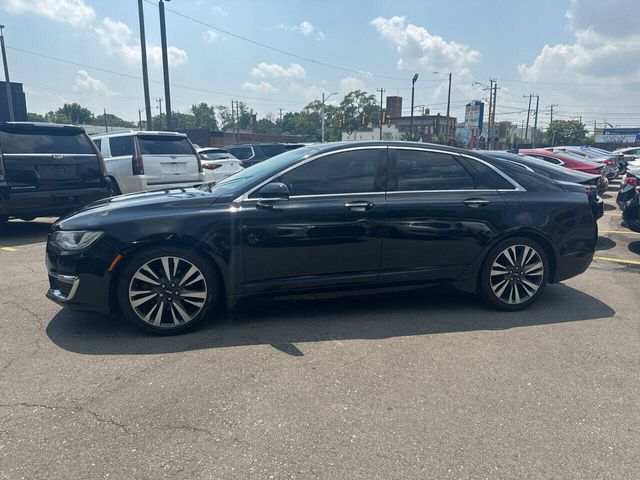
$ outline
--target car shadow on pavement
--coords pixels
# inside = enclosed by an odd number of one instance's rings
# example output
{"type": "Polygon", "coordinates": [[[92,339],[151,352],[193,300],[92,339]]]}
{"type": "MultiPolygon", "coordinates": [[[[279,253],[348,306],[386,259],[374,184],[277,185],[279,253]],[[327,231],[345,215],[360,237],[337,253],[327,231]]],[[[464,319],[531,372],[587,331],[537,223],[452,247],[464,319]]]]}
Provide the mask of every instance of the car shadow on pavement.
{"type": "Polygon", "coordinates": [[[34,244],[46,241],[49,230],[55,219],[39,219],[32,221],[12,220],[6,223],[0,225],[0,247],[11,247],[34,244]]]}
{"type": "Polygon", "coordinates": [[[368,339],[384,339],[394,337],[486,330],[498,330],[539,325],[610,318],[616,313],[611,307],[596,298],[563,284],[550,285],[542,299],[527,310],[513,313],[490,310],[472,296],[443,286],[400,294],[351,297],[336,300],[281,302],[241,307],[230,313],[217,314],[223,317],[218,322],[210,321],[183,335],[164,337],[147,334],[118,318],[111,318],[85,313],[62,310],[51,320],[46,330],[47,334],[56,345],[71,352],[92,355],[134,355],[157,354],[206,349],[253,345],[269,345],[291,356],[303,356],[300,345],[307,342],[368,339]]]}
{"type": "Polygon", "coordinates": [[[633,241],[635,242],[630,242],[628,245],[628,250],[633,253],[637,255],[640,255],[640,241],[633,241]]]}

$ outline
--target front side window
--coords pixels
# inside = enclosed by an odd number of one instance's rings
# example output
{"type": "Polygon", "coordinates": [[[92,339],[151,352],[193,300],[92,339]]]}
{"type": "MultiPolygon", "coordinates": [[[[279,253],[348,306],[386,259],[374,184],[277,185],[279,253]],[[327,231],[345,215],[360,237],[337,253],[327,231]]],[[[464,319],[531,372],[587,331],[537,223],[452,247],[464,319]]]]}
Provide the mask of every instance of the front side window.
{"type": "Polygon", "coordinates": [[[119,137],[113,137],[109,139],[110,151],[110,157],[128,156],[132,156],[134,153],[133,136],[123,136],[119,137]]]}
{"type": "Polygon", "coordinates": [[[474,179],[452,155],[444,153],[408,150],[396,150],[396,170],[395,174],[397,191],[447,190],[461,190],[474,189],[474,179]]]}
{"type": "Polygon", "coordinates": [[[277,181],[288,185],[291,196],[361,193],[380,191],[384,190],[384,185],[379,185],[378,179],[379,166],[386,157],[386,149],[368,149],[336,153],[311,161],[284,174],[277,181]]]}

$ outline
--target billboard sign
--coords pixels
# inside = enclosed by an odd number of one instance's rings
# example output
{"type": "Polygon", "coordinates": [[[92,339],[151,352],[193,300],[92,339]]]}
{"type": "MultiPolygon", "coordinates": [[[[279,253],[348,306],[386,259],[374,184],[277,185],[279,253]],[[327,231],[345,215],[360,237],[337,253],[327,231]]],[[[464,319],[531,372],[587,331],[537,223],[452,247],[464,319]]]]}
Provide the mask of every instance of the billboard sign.
{"type": "Polygon", "coordinates": [[[483,124],[484,102],[478,100],[474,100],[466,105],[465,110],[465,129],[477,129],[479,133],[481,133],[483,124]]]}
{"type": "Polygon", "coordinates": [[[602,132],[603,142],[608,143],[633,143],[640,142],[640,128],[605,128],[602,132]]]}

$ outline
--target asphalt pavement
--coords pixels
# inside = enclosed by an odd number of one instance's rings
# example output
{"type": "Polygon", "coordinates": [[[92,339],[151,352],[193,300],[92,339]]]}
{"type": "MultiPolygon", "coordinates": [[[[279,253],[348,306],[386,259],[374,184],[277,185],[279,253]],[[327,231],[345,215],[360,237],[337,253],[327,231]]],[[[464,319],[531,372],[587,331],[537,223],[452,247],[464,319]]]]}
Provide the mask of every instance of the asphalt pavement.
{"type": "Polygon", "coordinates": [[[152,337],[117,319],[64,311],[43,297],[47,287],[43,244],[50,220],[9,223],[0,237],[0,479],[157,479],[161,478],[262,479],[640,479],[640,316],[637,309],[640,274],[640,236],[621,227],[613,185],[605,217],[599,221],[600,239],[596,260],[584,275],[549,287],[538,303],[522,313],[502,313],[487,309],[472,296],[441,287],[399,294],[248,306],[178,337],[152,337]]]}

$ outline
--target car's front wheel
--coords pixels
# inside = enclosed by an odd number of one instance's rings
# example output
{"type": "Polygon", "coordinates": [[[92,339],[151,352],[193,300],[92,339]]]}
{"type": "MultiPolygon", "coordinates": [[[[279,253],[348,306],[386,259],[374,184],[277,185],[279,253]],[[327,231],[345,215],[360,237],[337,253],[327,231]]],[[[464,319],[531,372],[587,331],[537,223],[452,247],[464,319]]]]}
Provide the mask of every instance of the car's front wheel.
{"type": "Polygon", "coordinates": [[[216,303],[218,288],[217,277],[210,263],[198,253],[186,249],[171,247],[159,247],[150,249],[134,257],[125,264],[118,283],[118,303],[120,310],[130,322],[149,331],[161,334],[175,334],[191,328],[209,315],[216,303]]]}
{"type": "Polygon", "coordinates": [[[503,310],[514,311],[525,308],[537,300],[542,294],[548,282],[549,264],[547,256],[540,244],[527,238],[512,238],[502,242],[492,249],[485,261],[481,273],[479,292],[482,298],[492,306],[503,310]]]}

